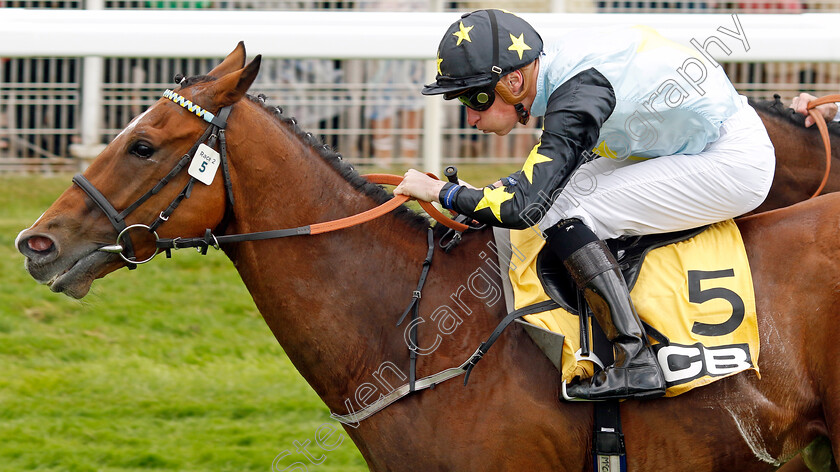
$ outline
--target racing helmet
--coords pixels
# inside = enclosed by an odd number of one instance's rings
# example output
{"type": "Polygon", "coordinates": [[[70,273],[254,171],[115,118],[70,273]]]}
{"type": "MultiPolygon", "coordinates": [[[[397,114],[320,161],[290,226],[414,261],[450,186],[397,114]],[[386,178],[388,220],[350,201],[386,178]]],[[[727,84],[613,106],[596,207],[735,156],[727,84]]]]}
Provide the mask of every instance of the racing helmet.
{"type": "Polygon", "coordinates": [[[484,9],[465,14],[448,28],[439,45],[437,57],[437,70],[436,81],[423,87],[422,94],[427,95],[444,94],[444,99],[452,99],[471,88],[493,88],[501,77],[534,62],[542,52],[543,42],[536,30],[527,22],[518,16],[506,10],[484,9]]]}

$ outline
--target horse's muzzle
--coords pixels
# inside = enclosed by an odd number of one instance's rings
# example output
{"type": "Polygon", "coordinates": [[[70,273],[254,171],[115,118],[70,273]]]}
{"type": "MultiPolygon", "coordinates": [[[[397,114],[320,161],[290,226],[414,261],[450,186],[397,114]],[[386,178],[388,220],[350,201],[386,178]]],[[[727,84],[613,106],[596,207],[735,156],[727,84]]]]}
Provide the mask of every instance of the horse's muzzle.
{"type": "Polygon", "coordinates": [[[16,245],[18,250],[30,261],[39,265],[47,264],[55,260],[58,256],[58,250],[56,241],[48,235],[44,234],[39,234],[25,235],[26,231],[19,234],[16,245]]]}

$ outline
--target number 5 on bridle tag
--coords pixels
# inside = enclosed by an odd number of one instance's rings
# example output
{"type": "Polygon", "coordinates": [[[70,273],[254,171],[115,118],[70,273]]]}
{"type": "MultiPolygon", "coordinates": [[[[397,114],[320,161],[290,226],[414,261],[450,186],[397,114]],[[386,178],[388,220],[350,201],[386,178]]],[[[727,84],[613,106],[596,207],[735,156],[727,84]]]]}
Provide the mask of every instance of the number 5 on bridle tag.
{"type": "Polygon", "coordinates": [[[198,147],[188,169],[188,174],[195,178],[206,185],[210,185],[214,179],[215,175],[220,163],[220,154],[216,151],[206,144],[202,143],[198,147]]]}

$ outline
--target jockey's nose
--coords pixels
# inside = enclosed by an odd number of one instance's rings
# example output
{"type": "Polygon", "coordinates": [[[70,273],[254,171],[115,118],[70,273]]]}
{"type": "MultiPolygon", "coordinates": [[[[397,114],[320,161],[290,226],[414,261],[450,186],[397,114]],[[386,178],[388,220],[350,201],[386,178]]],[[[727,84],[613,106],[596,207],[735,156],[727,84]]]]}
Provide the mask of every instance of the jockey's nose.
{"type": "Polygon", "coordinates": [[[40,234],[27,235],[22,233],[18,241],[17,247],[20,252],[34,263],[41,264],[49,262],[57,257],[58,253],[57,246],[54,240],[50,237],[46,235],[40,234]]]}
{"type": "Polygon", "coordinates": [[[479,112],[470,108],[466,107],[467,113],[467,122],[469,126],[474,127],[478,121],[480,116],[479,117],[479,112]]]}

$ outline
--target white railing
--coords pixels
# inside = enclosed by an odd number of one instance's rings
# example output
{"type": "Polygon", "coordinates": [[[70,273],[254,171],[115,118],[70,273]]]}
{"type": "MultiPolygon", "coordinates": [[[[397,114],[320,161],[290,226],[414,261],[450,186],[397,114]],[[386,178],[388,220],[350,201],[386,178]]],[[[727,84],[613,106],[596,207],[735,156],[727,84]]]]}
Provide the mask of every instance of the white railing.
{"type": "MultiPolygon", "coordinates": [[[[435,52],[442,33],[458,17],[455,13],[320,11],[109,10],[54,10],[0,9],[0,57],[82,57],[81,154],[92,154],[101,145],[103,57],[142,58],[222,57],[243,39],[250,55],[261,54],[267,58],[302,59],[426,59],[426,82],[433,80],[435,52]]],[[[625,14],[532,13],[521,15],[533,24],[547,42],[572,30],[644,23],[657,29],[660,33],[689,47],[692,40],[702,43],[713,36],[723,39],[732,52],[727,55],[715,45],[708,48],[719,62],[779,63],[784,62],[832,63],[840,60],[840,14],[831,13],[787,15],[673,14],[625,14]],[[723,30],[741,32],[747,40],[740,42],[723,30]]],[[[423,116],[423,146],[424,168],[439,171],[444,111],[443,101],[436,97],[426,98],[423,116]]]]}
{"type": "MultiPolygon", "coordinates": [[[[250,51],[267,57],[353,59],[433,59],[442,33],[458,17],[452,13],[323,11],[318,12],[166,10],[53,10],[1,9],[0,14],[0,57],[63,56],[174,57],[218,57],[225,54],[240,40],[244,40],[250,51]]],[[[840,48],[836,47],[840,38],[840,13],[819,14],[737,15],[751,46],[749,51],[735,48],[730,56],[717,58],[722,61],[835,61],[840,59],[840,48]]],[[[735,29],[731,14],[643,14],[530,13],[521,15],[537,29],[546,41],[576,29],[589,29],[642,23],[656,29],[665,36],[687,45],[691,39],[701,40],[713,35],[721,36],[718,27],[735,29]]]]}

